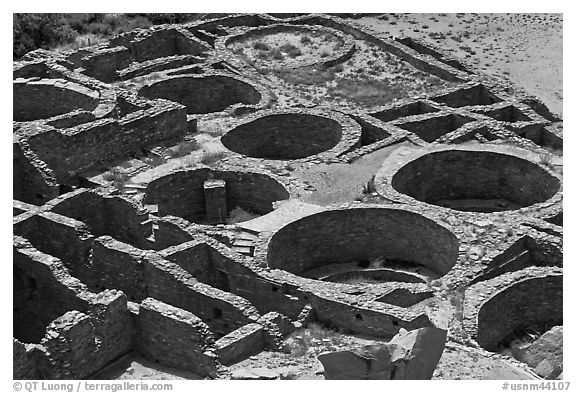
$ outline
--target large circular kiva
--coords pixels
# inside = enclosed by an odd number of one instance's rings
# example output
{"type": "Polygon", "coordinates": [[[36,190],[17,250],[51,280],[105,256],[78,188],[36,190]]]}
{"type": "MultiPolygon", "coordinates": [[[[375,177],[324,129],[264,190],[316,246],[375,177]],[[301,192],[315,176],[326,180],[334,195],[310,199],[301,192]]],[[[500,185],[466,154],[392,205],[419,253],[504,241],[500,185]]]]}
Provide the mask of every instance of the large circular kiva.
{"type": "Polygon", "coordinates": [[[26,80],[21,79],[13,81],[13,121],[30,121],[44,119],[64,114],[79,109],[90,111],[94,110],[99,104],[99,93],[82,85],[61,79],[56,79],[26,80]]]}
{"type": "MultiPolygon", "coordinates": [[[[288,199],[290,195],[284,186],[272,177],[265,174],[256,172],[220,171],[203,168],[194,170],[181,170],[154,180],[148,185],[143,203],[149,205],[158,205],[158,214],[162,216],[171,215],[181,217],[189,221],[202,224],[213,224],[229,222],[232,212],[242,209],[246,216],[251,218],[271,212],[275,201],[288,199]]],[[[243,221],[239,218],[236,222],[243,221]]]]}
{"type": "Polygon", "coordinates": [[[242,124],[236,127],[224,135],[221,140],[225,147],[235,152],[251,157],[258,158],[284,160],[305,158],[328,150],[336,146],[341,141],[343,130],[342,124],[335,120],[318,114],[302,113],[288,113],[268,114],[242,124]]]}
{"type": "Polygon", "coordinates": [[[139,92],[140,96],[152,99],[161,98],[177,102],[187,107],[187,114],[203,114],[223,111],[230,106],[237,104],[255,105],[259,103],[262,97],[256,88],[248,83],[231,77],[219,75],[212,75],[208,76],[186,76],[174,77],[143,86],[139,92]]]}
{"type": "Polygon", "coordinates": [[[560,188],[560,181],[550,173],[531,161],[513,155],[488,151],[456,149],[452,150],[441,150],[423,155],[409,162],[399,169],[392,177],[391,184],[395,190],[423,202],[462,211],[487,212],[513,210],[543,202],[553,197],[560,188]]]}
{"type": "Polygon", "coordinates": [[[307,272],[329,265],[347,264],[378,259],[384,259],[395,265],[419,265],[434,272],[438,275],[445,275],[455,264],[458,257],[459,241],[452,232],[434,221],[424,216],[407,210],[375,207],[365,207],[325,211],[302,218],[281,228],[272,237],[268,245],[267,262],[270,268],[281,269],[302,276],[308,276],[307,272]]]}
{"type": "Polygon", "coordinates": [[[476,340],[483,348],[495,352],[499,347],[507,345],[519,337],[528,329],[545,330],[556,325],[563,325],[563,304],[562,299],[563,277],[559,275],[525,279],[506,288],[495,295],[482,306],[477,316],[478,330],[476,340]]]}

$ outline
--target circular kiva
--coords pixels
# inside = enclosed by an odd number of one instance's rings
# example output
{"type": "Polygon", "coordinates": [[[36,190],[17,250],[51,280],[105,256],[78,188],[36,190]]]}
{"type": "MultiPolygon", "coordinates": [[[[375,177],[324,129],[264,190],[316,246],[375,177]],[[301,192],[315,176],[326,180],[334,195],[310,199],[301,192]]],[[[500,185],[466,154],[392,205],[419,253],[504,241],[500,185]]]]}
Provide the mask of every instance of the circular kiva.
{"type": "Polygon", "coordinates": [[[477,335],[476,339],[479,345],[488,350],[495,351],[525,334],[528,329],[543,330],[556,325],[563,325],[563,304],[562,300],[563,282],[563,276],[559,274],[550,276],[531,278],[518,282],[497,293],[481,306],[477,318],[477,335]]]}
{"type": "Polygon", "coordinates": [[[257,27],[235,35],[223,37],[216,41],[215,47],[219,50],[229,50],[253,64],[268,69],[291,69],[303,67],[324,65],[332,66],[348,59],[354,53],[355,47],[354,40],[334,29],[318,26],[299,26],[287,24],[274,25],[257,27]]]}
{"type": "Polygon", "coordinates": [[[218,171],[207,168],[192,170],[182,170],[158,178],[149,183],[143,202],[147,205],[158,205],[158,216],[171,215],[181,217],[189,221],[202,224],[215,224],[227,221],[229,213],[235,209],[240,208],[247,213],[248,219],[268,213],[273,210],[273,202],[281,200],[289,199],[290,195],[286,188],[278,181],[267,174],[255,172],[225,171],[218,171]],[[214,212],[217,217],[213,220],[214,212]]]}
{"type": "Polygon", "coordinates": [[[287,160],[304,158],[331,150],[334,156],[342,153],[359,142],[360,134],[360,127],[350,119],[334,114],[301,110],[279,112],[271,111],[262,112],[248,119],[225,134],[221,139],[224,146],[230,150],[250,157],[274,160],[287,160]]]}
{"type": "Polygon", "coordinates": [[[77,110],[81,110],[92,111],[98,107],[100,96],[98,92],[79,84],[61,79],[52,79],[30,80],[18,79],[13,81],[13,120],[22,122],[45,119],[60,115],[77,110]]]}
{"type": "Polygon", "coordinates": [[[143,86],[139,92],[139,96],[151,99],[161,98],[177,102],[185,106],[188,114],[202,114],[225,111],[228,107],[238,104],[251,105],[259,104],[262,99],[262,94],[252,84],[232,77],[220,75],[197,76],[193,75],[171,77],[143,86]]]}
{"type": "Polygon", "coordinates": [[[470,149],[441,149],[411,156],[397,169],[381,169],[389,175],[384,179],[379,174],[376,185],[384,196],[387,192],[383,187],[383,182],[391,185],[395,191],[425,203],[463,211],[481,212],[485,213],[519,209],[546,201],[555,196],[561,187],[560,180],[551,173],[536,163],[512,153],[470,149]]]}
{"type": "Polygon", "coordinates": [[[433,272],[438,276],[446,274],[457,262],[459,247],[459,241],[453,233],[434,221],[420,214],[403,209],[371,207],[330,210],[304,217],[281,228],[269,240],[267,255],[267,263],[270,268],[281,269],[301,276],[312,277],[311,272],[319,270],[327,266],[339,271],[339,266],[376,260],[387,261],[381,265],[414,267],[418,266],[433,272]]]}

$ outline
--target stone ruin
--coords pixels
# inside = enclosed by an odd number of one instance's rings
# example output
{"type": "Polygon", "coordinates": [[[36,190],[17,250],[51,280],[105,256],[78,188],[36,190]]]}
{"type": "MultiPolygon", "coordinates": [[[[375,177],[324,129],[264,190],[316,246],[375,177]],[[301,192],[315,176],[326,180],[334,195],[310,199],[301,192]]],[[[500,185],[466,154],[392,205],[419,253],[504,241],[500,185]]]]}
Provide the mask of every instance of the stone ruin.
{"type": "Polygon", "coordinates": [[[107,43],[68,52],[33,51],[13,66],[13,291],[14,379],[88,379],[132,350],[157,363],[215,378],[227,377],[227,367],[263,350],[281,351],[285,336],[311,321],[345,332],[390,339],[400,331],[435,326],[448,330],[448,339],[479,351],[497,351],[531,328],[547,329],[562,324],[562,162],[562,119],[536,98],[505,81],[481,73],[471,65],[423,41],[377,33],[335,16],[313,14],[289,17],[245,13],[179,25],[164,25],[119,35],[107,43]],[[310,103],[294,85],[277,84],[269,73],[316,69],[329,70],[354,60],[368,46],[383,59],[392,59],[437,83],[418,94],[409,94],[375,106],[333,101],[310,103]],[[378,163],[363,199],[325,205],[304,202],[307,195],[318,191],[301,173],[323,166],[346,166],[387,150],[378,163]],[[241,51],[255,38],[303,33],[330,37],[327,52],[263,60],[241,51]],[[224,128],[223,136],[202,150],[211,160],[177,166],[166,160],[170,147],[189,141],[207,127],[224,128]],[[233,224],[228,219],[238,207],[252,215],[233,224]],[[122,174],[109,172],[112,167],[123,167],[122,174]]]}

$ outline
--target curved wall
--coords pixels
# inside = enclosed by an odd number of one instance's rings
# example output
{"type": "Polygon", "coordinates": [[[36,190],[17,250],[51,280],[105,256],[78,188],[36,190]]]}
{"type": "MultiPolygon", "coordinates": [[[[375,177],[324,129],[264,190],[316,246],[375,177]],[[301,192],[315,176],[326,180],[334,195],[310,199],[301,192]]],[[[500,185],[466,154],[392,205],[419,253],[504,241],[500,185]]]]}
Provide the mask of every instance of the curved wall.
{"type": "Polygon", "coordinates": [[[427,154],[408,163],[398,170],[392,178],[392,187],[398,191],[425,203],[438,204],[442,200],[454,200],[477,199],[481,200],[500,199],[506,200],[522,207],[545,201],[554,196],[560,187],[560,181],[542,168],[527,160],[511,155],[485,151],[445,150],[427,154]]]}
{"type": "Polygon", "coordinates": [[[440,274],[445,274],[453,267],[458,258],[459,242],[452,232],[420,214],[398,209],[378,208],[354,208],[340,210],[326,211],[302,218],[281,228],[270,240],[267,258],[269,267],[288,271],[297,274],[328,264],[339,263],[346,263],[357,260],[366,260],[381,257],[420,264],[440,274]]]}
{"type": "Polygon", "coordinates": [[[291,113],[283,113],[264,116],[243,124],[231,130],[221,138],[222,143],[230,150],[250,157],[270,159],[295,159],[304,158],[331,149],[339,143],[342,137],[342,124],[330,118],[311,114],[291,113]]]}

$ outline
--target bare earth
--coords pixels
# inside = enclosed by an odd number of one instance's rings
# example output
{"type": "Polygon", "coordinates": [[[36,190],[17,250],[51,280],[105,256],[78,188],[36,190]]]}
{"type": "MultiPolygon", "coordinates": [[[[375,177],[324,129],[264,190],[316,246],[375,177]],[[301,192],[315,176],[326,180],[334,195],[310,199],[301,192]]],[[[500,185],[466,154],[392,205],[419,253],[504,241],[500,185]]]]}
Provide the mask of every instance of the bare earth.
{"type": "Polygon", "coordinates": [[[563,114],[563,86],[562,68],[563,60],[563,14],[473,14],[385,14],[379,17],[365,17],[355,21],[378,32],[386,32],[394,36],[408,36],[423,39],[449,51],[459,58],[468,59],[483,72],[507,78],[539,98],[554,112],[563,114]]]}

